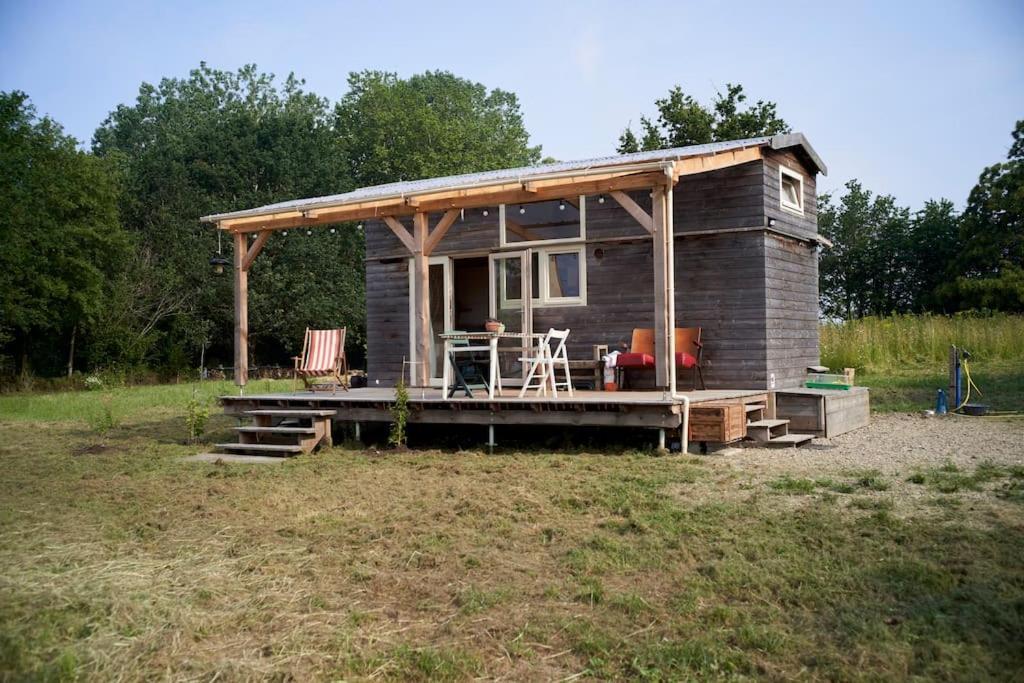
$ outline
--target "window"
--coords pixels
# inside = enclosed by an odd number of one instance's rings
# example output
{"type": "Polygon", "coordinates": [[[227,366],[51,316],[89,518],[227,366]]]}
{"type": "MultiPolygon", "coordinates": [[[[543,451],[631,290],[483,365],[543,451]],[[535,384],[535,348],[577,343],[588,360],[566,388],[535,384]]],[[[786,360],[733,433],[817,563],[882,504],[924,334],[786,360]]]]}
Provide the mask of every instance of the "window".
{"type": "Polygon", "coordinates": [[[580,196],[552,200],[520,204],[499,205],[500,237],[501,247],[576,241],[585,239],[585,197],[580,196]]]}
{"type": "Polygon", "coordinates": [[[797,213],[803,214],[803,179],[801,175],[783,166],[780,166],[780,202],[782,208],[797,213]]]}
{"type": "MultiPolygon", "coordinates": [[[[531,285],[534,307],[586,306],[586,270],[585,245],[538,248],[533,250],[531,261],[531,285]]],[[[500,300],[501,308],[518,308],[521,303],[521,273],[516,260],[510,260],[508,269],[501,269],[500,300]]]]}

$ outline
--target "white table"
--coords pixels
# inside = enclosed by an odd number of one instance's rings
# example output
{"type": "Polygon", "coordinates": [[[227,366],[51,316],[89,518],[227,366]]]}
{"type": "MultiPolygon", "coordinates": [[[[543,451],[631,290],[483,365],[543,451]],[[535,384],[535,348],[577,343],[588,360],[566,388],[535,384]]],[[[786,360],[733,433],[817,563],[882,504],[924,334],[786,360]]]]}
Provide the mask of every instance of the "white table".
{"type": "Polygon", "coordinates": [[[446,401],[450,396],[450,383],[452,375],[450,365],[450,354],[452,350],[452,340],[467,341],[472,345],[468,348],[461,347],[459,351],[488,349],[489,355],[489,385],[488,398],[494,399],[496,391],[501,391],[501,378],[498,360],[498,340],[503,339],[517,339],[523,342],[522,348],[528,355],[532,349],[531,340],[545,336],[538,333],[474,331],[470,332],[446,332],[438,335],[444,342],[442,382],[442,395],[446,401]],[[472,346],[473,341],[486,341],[488,346],[472,346]]]}

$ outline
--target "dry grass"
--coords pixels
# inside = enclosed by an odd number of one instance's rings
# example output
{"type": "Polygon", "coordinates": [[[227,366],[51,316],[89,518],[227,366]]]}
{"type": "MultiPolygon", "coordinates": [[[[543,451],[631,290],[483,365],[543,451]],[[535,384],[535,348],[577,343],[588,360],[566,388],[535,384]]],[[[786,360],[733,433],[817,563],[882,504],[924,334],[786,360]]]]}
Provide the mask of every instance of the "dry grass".
{"type": "Polygon", "coordinates": [[[340,448],[275,466],[224,466],[182,462],[184,427],[175,408],[139,410],[101,438],[80,422],[0,422],[4,474],[0,487],[0,679],[389,679],[404,680],[637,678],[1015,678],[1024,668],[1024,571],[1021,567],[1024,506],[1019,494],[1023,473],[1006,469],[971,472],[911,471],[884,480],[872,472],[824,472],[815,480],[751,478],[722,458],[654,457],[644,454],[580,455],[411,452],[402,455],[340,448]],[[917,503],[895,507],[888,502],[910,489],[922,491],[917,503]],[[949,490],[955,473],[966,493],[949,490]]]}

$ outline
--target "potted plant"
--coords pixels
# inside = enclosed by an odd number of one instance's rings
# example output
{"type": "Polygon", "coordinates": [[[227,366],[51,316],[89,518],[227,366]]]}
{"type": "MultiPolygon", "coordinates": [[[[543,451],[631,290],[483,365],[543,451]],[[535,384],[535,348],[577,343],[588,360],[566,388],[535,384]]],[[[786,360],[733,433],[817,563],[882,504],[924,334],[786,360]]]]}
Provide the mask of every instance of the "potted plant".
{"type": "Polygon", "coordinates": [[[505,324],[499,320],[494,318],[488,318],[485,323],[485,330],[488,332],[501,334],[505,329],[505,324]]]}

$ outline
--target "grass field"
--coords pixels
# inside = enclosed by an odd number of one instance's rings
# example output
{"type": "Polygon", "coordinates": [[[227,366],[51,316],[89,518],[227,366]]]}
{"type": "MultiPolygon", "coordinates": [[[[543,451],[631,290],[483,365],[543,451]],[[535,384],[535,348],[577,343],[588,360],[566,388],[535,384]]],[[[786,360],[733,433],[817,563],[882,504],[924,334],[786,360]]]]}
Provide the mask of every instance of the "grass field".
{"type": "MultiPolygon", "coordinates": [[[[486,676],[534,680],[740,678],[897,679],[1015,679],[1024,671],[1024,467],[1002,465],[908,467],[896,474],[836,469],[806,475],[756,472],[731,465],[728,457],[654,457],[647,451],[598,454],[393,452],[341,447],[273,466],[229,466],[181,462],[196,447],[184,445],[184,406],[190,387],[120,389],[104,402],[102,393],[0,397],[0,680],[48,680],[161,678],[458,680],[486,676]],[[106,405],[115,422],[98,429],[106,405]]],[[[227,418],[213,416],[210,439],[229,438],[227,418]]],[[[228,388],[206,385],[210,395],[228,388]]]]}

